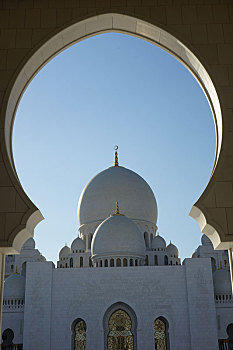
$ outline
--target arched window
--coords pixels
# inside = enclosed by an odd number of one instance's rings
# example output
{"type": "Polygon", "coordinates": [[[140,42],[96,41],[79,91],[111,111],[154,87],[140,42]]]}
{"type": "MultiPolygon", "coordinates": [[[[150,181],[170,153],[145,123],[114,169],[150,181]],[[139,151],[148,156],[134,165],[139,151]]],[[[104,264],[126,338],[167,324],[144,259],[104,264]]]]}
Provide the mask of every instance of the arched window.
{"type": "Polygon", "coordinates": [[[168,265],[168,256],[166,254],[164,257],[164,265],[168,265]]]}
{"type": "Polygon", "coordinates": [[[102,267],[102,260],[100,260],[100,267],[102,267]]]}
{"type": "Polygon", "coordinates": [[[114,259],[110,259],[110,267],[114,267],[114,259]]]}
{"type": "Polygon", "coordinates": [[[89,257],[89,267],[92,267],[93,266],[92,263],[91,257],[89,257]]]}
{"type": "Polygon", "coordinates": [[[26,277],[26,260],[22,265],[21,274],[22,276],[26,277]]]}
{"type": "Polygon", "coordinates": [[[88,249],[91,249],[92,233],[89,233],[88,236],[88,249]]]}
{"type": "Polygon", "coordinates": [[[230,325],[229,323],[226,330],[228,335],[228,339],[229,341],[233,341],[233,324],[231,323],[230,325]]]}
{"type": "Polygon", "coordinates": [[[149,240],[148,233],[146,232],[144,232],[144,237],[146,248],[149,248],[149,240]]]}
{"type": "Polygon", "coordinates": [[[154,255],[154,265],[157,266],[158,264],[158,256],[156,255],[154,255]]]}
{"type": "Polygon", "coordinates": [[[114,312],[113,312],[109,319],[108,326],[107,346],[107,350],[123,350],[125,349],[130,350],[134,350],[134,339],[132,331],[132,323],[131,319],[129,315],[126,311],[120,309],[114,312]]]}
{"type": "Polygon", "coordinates": [[[123,266],[126,267],[128,265],[127,260],[125,257],[123,260],[123,266]]]}
{"type": "Polygon", "coordinates": [[[121,259],[119,258],[118,257],[116,262],[117,264],[116,263],[117,267],[120,267],[121,265],[121,259]]]}
{"type": "Polygon", "coordinates": [[[73,268],[73,258],[70,258],[70,268],[73,268]]]}
{"type": "Polygon", "coordinates": [[[4,331],[2,335],[2,348],[9,349],[13,349],[13,345],[14,333],[12,329],[8,328],[5,330],[4,331]]]}
{"type": "Polygon", "coordinates": [[[96,267],[98,267],[98,260],[96,263],[96,267]]]}
{"type": "Polygon", "coordinates": [[[104,266],[107,267],[108,267],[108,261],[109,260],[105,259],[104,266]]]}
{"type": "Polygon", "coordinates": [[[215,272],[216,270],[216,261],[212,256],[211,259],[212,272],[215,272]]]}
{"type": "Polygon", "coordinates": [[[80,267],[83,267],[83,257],[80,257],[80,267]]]}
{"type": "Polygon", "coordinates": [[[145,266],[148,266],[148,255],[146,255],[145,260],[145,266]]]}
{"type": "Polygon", "coordinates": [[[154,336],[155,346],[155,350],[169,350],[169,346],[168,327],[168,322],[162,317],[160,317],[156,319],[154,323],[154,336]]]}
{"type": "Polygon", "coordinates": [[[133,259],[130,259],[130,266],[133,266],[133,259]]]}
{"type": "Polygon", "coordinates": [[[84,320],[80,319],[76,320],[78,321],[75,321],[72,327],[73,333],[73,342],[72,349],[75,350],[86,350],[86,324],[84,320]]]}
{"type": "Polygon", "coordinates": [[[138,260],[136,258],[135,262],[135,266],[138,266],[138,260]]]}

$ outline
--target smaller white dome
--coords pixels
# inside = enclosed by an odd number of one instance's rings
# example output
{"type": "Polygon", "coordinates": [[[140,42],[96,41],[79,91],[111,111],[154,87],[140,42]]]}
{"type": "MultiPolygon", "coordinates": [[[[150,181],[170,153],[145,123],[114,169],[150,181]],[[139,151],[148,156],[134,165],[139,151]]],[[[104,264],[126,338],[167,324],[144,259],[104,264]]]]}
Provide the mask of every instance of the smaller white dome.
{"type": "Polygon", "coordinates": [[[13,274],[6,278],[6,279],[4,283],[4,298],[6,299],[8,298],[23,299],[25,295],[25,278],[22,276],[18,274],[13,274]]]}
{"type": "Polygon", "coordinates": [[[71,252],[70,248],[66,245],[60,250],[59,255],[59,259],[68,257],[68,256],[71,252]]]}
{"type": "Polygon", "coordinates": [[[223,270],[216,270],[213,275],[213,279],[214,287],[215,294],[231,294],[232,289],[231,284],[230,272],[226,269],[221,269],[223,270]]]}
{"type": "Polygon", "coordinates": [[[30,238],[26,241],[22,247],[22,250],[30,250],[35,249],[35,241],[32,237],[30,238]]]}
{"type": "Polygon", "coordinates": [[[160,236],[159,235],[155,236],[152,240],[152,249],[163,249],[163,251],[166,247],[166,241],[160,236]]]}
{"type": "Polygon", "coordinates": [[[130,219],[123,215],[112,215],[101,223],[96,230],[93,237],[91,248],[92,255],[95,256],[109,257],[110,256],[125,256],[145,257],[145,242],[142,234],[137,225],[130,219]]]}
{"type": "Polygon", "coordinates": [[[170,242],[170,243],[167,247],[167,249],[166,247],[168,253],[170,257],[174,257],[178,258],[179,254],[178,248],[173,244],[170,242]]]}
{"type": "Polygon", "coordinates": [[[191,257],[192,258],[197,258],[197,251],[194,251],[191,257]]]}
{"type": "Polygon", "coordinates": [[[202,245],[211,245],[212,247],[212,243],[211,240],[206,236],[208,235],[203,234],[201,238],[201,241],[202,245]]]}
{"type": "Polygon", "coordinates": [[[78,237],[72,242],[71,247],[71,252],[77,252],[75,251],[80,252],[81,250],[81,252],[85,251],[85,242],[80,238],[78,237]]]}

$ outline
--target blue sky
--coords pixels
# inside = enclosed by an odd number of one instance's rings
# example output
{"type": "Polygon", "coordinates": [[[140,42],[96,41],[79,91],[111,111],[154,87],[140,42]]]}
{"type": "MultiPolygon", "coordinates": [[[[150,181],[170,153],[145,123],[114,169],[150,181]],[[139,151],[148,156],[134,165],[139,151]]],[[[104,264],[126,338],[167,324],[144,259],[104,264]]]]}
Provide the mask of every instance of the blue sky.
{"type": "Polygon", "coordinates": [[[137,38],[118,33],[108,33],[89,38],[67,49],[52,60],[41,70],[28,87],[20,103],[16,116],[13,132],[13,149],[16,168],[22,185],[27,194],[40,209],[45,219],[35,230],[36,245],[48,260],[57,260],[59,250],[66,242],[69,246],[78,233],[77,205],[82,189],[94,175],[113,164],[114,160],[114,145],[119,145],[119,161],[121,165],[133,170],[143,177],[150,185],[157,199],[159,216],[158,221],[159,232],[169,243],[170,239],[178,246],[181,258],[189,257],[200,242],[201,232],[196,222],[188,216],[190,210],[208,183],[213,165],[215,153],[215,129],[210,107],[202,90],[190,72],[172,56],[156,46],[137,38]]]}

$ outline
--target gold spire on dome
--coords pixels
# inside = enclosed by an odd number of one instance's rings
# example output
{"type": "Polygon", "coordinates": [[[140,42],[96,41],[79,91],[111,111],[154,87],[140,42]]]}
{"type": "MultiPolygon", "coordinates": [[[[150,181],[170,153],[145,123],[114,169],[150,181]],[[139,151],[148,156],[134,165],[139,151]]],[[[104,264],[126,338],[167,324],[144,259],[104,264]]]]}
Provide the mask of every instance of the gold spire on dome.
{"type": "Polygon", "coordinates": [[[115,151],[115,166],[119,166],[118,159],[118,154],[117,149],[118,151],[118,146],[117,145],[114,147],[115,151]]]}
{"type": "Polygon", "coordinates": [[[119,211],[119,205],[117,200],[116,205],[116,213],[114,214],[119,215],[120,214],[119,211]]]}
{"type": "Polygon", "coordinates": [[[110,216],[114,216],[119,215],[121,216],[125,216],[119,212],[119,204],[117,200],[116,204],[116,208],[115,213],[110,216]]]}

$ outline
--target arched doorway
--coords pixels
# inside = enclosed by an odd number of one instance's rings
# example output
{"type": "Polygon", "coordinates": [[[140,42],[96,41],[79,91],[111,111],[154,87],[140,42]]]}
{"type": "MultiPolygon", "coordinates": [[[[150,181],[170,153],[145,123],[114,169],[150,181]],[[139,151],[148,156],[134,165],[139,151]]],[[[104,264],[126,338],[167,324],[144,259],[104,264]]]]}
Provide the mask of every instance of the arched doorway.
{"type": "MultiPolygon", "coordinates": [[[[67,47],[90,36],[100,33],[115,31],[130,34],[149,41],[163,48],[168,51],[184,64],[193,74],[203,89],[208,99],[214,115],[216,126],[217,143],[216,156],[214,168],[215,169],[220,153],[221,145],[222,126],[220,105],[216,91],[212,81],[203,65],[198,58],[198,53],[194,54],[184,44],[169,33],[161,28],[133,17],[120,14],[109,13],[98,16],[92,17],[67,27],[55,34],[53,33],[49,39],[27,57],[19,69],[15,79],[11,86],[8,93],[5,97],[4,107],[2,113],[6,116],[5,131],[5,140],[6,152],[8,156],[9,166],[12,172],[12,176],[16,178],[17,176],[14,166],[14,162],[12,154],[11,145],[12,126],[15,112],[21,97],[28,84],[33,77],[41,68],[45,64],[53,57],[67,47]]],[[[26,239],[30,237],[33,233],[33,229],[42,218],[41,214],[34,205],[30,202],[17,180],[15,186],[18,187],[22,197],[26,198],[30,208],[27,212],[25,224],[25,228],[20,227],[14,230],[14,234],[9,241],[9,245],[14,247],[15,251],[18,251],[26,239]]],[[[197,221],[201,219],[202,230],[205,230],[202,217],[204,209],[200,210],[197,204],[190,213],[197,221]]],[[[219,245],[219,237],[217,232],[213,228],[211,232],[213,240],[215,240],[215,247],[219,245]]],[[[211,225],[208,224],[208,230],[211,225]]]]}
{"type": "Polygon", "coordinates": [[[130,317],[126,311],[119,309],[115,311],[114,311],[110,317],[108,323],[107,349],[110,350],[123,350],[127,349],[130,350],[134,350],[134,341],[132,331],[132,322],[130,317]]]}
{"type": "Polygon", "coordinates": [[[137,320],[135,312],[126,304],[122,302],[118,302],[109,307],[105,314],[103,319],[104,337],[104,350],[137,350],[137,320]]]}

